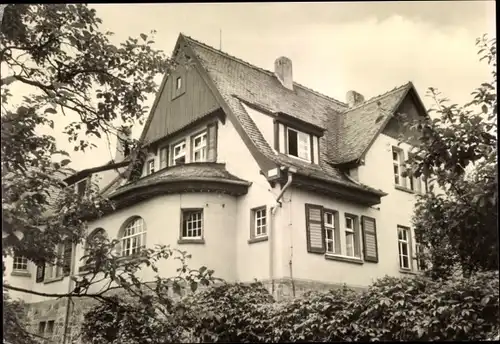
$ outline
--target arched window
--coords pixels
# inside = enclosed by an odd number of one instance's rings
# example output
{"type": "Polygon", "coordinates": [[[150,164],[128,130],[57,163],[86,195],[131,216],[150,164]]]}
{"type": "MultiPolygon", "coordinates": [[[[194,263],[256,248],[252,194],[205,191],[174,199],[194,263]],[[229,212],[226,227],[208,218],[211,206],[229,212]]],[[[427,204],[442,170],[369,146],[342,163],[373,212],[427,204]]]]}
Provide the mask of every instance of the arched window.
{"type": "Polygon", "coordinates": [[[108,237],[106,231],[102,228],[95,228],[97,229],[93,230],[86,240],[85,250],[85,254],[89,254],[89,250],[91,246],[94,246],[100,243],[102,243],[106,241],[108,237]]]}
{"type": "Polygon", "coordinates": [[[125,225],[122,230],[120,238],[121,254],[123,256],[128,256],[139,252],[141,248],[145,246],[146,234],[146,230],[144,220],[140,217],[134,217],[125,223],[125,225]]]}

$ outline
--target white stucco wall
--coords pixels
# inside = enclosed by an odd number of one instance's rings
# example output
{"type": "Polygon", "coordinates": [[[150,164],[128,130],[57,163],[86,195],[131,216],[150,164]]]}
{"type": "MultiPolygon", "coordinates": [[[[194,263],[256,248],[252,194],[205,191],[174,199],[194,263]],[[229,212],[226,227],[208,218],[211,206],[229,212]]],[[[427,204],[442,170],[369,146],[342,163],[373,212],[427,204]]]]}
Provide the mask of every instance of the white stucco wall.
{"type": "Polygon", "coordinates": [[[250,223],[251,209],[257,207],[264,206],[268,206],[268,220],[269,218],[269,208],[275,204],[275,196],[280,192],[276,189],[271,191],[271,187],[264,176],[260,174],[260,168],[231,122],[228,119],[224,125],[219,125],[218,162],[225,163],[228,171],[238,177],[252,182],[247,194],[238,198],[237,208],[236,217],[237,215],[236,257],[238,276],[238,280],[243,281],[251,281],[255,278],[260,279],[269,279],[269,241],[258,242],[254,243],[248,243],[250,236],[250,223]]]}

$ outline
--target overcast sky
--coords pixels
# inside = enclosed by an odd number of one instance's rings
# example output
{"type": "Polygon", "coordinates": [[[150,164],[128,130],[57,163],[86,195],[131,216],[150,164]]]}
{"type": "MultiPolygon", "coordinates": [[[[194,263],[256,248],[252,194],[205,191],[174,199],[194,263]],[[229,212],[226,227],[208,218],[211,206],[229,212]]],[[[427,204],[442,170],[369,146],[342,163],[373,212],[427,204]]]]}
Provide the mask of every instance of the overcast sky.
{"type": "MultiPolygon", "coordinates": [[[[475,39],[485,33],[495,36],[495,1],[405,1],[387,2],[280,3],[168,4],[93,4],[103,21],[103,29],[114,31],[117,41],[156,29],[157,48],[170,54],[180,32],[218,48],[220,41],[219,33],[222,29],[222,50],[258,66],[272,70],[275,58],[283,55],[292,58],[294,81],[343,101],[347,91],[353,89],[369,98],[412,80],[427,106],[431,104],[425,96],[427,87],[437,87],[452,100],[459,103],[465,103],[471,91],[482,82],[490,79],[487,65],[478,61],[475,39]]],[[[111,157],[105,142],[99,142],[100,147],[84,155],[74,153],[72,167],[79,169],[91,167],[109,161],[111,157]]],[[[63,148],[68,146],[62,135],[60,141],[63,148]]],[[[140,127],[134,129],[135,136],[140,135],[140,127]]]]}

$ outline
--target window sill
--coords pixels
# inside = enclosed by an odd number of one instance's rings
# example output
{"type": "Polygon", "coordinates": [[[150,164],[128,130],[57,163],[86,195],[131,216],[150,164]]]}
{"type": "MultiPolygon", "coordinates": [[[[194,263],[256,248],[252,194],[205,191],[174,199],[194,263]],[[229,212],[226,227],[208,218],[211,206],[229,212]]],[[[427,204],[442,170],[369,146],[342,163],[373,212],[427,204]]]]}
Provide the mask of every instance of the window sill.
{"type": "Polygon", "coordinates": [[[178,239],[177,243],[180,244],[205,244],[205,240],[203,238],[199,239],[195,239],[181,238],[182,239],[178,239]]]}
{"type": "Polygon", "coordinates": [[[312,164],[314,163],[310,160],[309,160],[295,156],[289,154],[285,154],[286,156],[299,161],[305,163],[312,164]]]}
{"type": "Polygon", "coordinates": [[[29,271],[19,270],[14,270],[11,272],[11,276],[27,277],[31,277],[31,273],[29,271]]]}
{"type": "Polygon", "coordinates": [[[254,243],[268,241],[268,237],[267,235],[265,236],[255,237],[248,240],[248,244],[252,244],[254,243]]]}
{"type": "Polygon", "coordinates": [[[359,259],[361,258],[356,258],[344,256],[337,255],[331,254],[325,254],[325,259],[331,260],[335,260],[344,262],[356,264],[360,265],[364,264],[363,260],[359,259]]]}
{"type": "Polygon", "coordinates": [[[412,190],[406,187],[395,184],[395,189],[405,192],[412,194],[414,194],[416,193],[412,190]]]}
{"type": "Polygon", "coordinates": [[[53,278],[45,280],[44,279],[44,284],[48,284],[56,282],[61,281],[63,280],[65,276],[61,276],[59,277],[53,278]]]}
{"type": "Polygon", "coordinates": [[[412,275],[419,275],[422,273],[418,271],[404,269],[400,268],[399,271],[400,273],[412,275]]]}

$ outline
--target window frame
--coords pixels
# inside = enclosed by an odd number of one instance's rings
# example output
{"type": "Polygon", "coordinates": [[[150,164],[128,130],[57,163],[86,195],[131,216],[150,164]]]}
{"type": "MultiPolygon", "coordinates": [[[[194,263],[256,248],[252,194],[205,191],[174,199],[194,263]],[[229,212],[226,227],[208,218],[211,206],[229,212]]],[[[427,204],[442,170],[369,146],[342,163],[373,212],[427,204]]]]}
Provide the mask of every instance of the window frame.
{"type": "Polygon", "coordinates": [[[176,143],[172,144],[172,166],[181,165],[188,163],[187,160],[187,139],[185,138],[184,138],[176,143]],[[181,146],[184,145],[183,153],[178,155],[175,154],[175,151],[176,147],[181,146]],[[175,161],[180,158],[181,158],[184,157],[184,162],[179,164],[175,161]]]}
{"type": "Polygon", "coordinates": [[[398,253],[399,269],[406,271],[412,271],[412,261],[411,238],[411,231],[409,227],[399,225],[397,226],[398,242],[398,253]],[[401,257],[407,257],[408,267],[403,267],[404,259],[401,257]],[[402,254],[403,252],[403,245],[406,245],[407,249],[407,255],[402,254]],[[400,236],[400,232],[406,234],[406,238],[401,240],[400,236]]]}
{"type": "Polygon", "coordinates": [[[406,187],[406,178],[402,176],[404,161],[404,152],[402,148],[394,146],[392,146],[392,150],[391,151],[392,155],[393,177],[393,182],[395,186],[404,187],[406,187]],[[396,166],[398,170],[397,174],[394,170],[396,166]],[[394,154],[397,154],[397,159],[394,159],[394,154]],[[396,182],[396,177],[398,178],[396,182]]]}
{"type": "MultiPolygon", "coordinates": [[[[204,208],[181,208],[181,214],[180,239],[178,240],[185,241],[200,241],[204,240],[204,208]],[[187,227],[187,221],[186,216],[194,214],[201,214],[200,219],[193,220],[191,223],[200,221],[200,227],[195,229],[199,229],[199,235],[195,236],[189,236],[183,234],[188,232],[188,228],[184,228],[185,224],[187,227]]],[[[192,227],[191,229],[192,233],[194,230],[192,227]]]]}
{"type": "Polygon", "coordinates": [[[134,216],[126,221],[120,231],[119,242],[119,255],[122,257],[132,257],[140,252],[146,247],[146,237],[147,231],[146,224],[143,218],[139,216],[134,216]],[[136,237],[140,237],[139,244],[132,247],[131,244],[127,249],[125,241],[129,239],[132,244],[132,239],[136,237]],[[135,226],[135,228],[140,228],[141,231],[131,234],[127,234],[127,230],[134,228],[133,224],[139,221],[140,222],[138,226],[135,226]],[[128,251],[128,255],[123,253],[128,251]]]}
{"type": "Polygon", "coordinates": [[[161,170],[167,167],[169,167],[168,154],[169,156],[169,146],[167,145],[165,146],[160,147],[159,151],[158,151],[160,159],[159,166],[159,170],[161,170]],[[165,160],[162,160],[162,157],[165,157],[165,160]],[[164,167],[163,165],[162,163],[164,163],[164,167]]]}
{"type": "Polygon", "coordinates": [[[302,131],[285,125],[285,144],[286,154],[291,157],[312,163],[312,143],[311,134],[302,131]],[[297,136],[297,156],[290,154],[290,138],[289,131],[295,132],[297,136]],[[301,134],[307,137],[307,158],[300,156],[300,138],[301,134]]]}
{"type": "Polygon", "coordinates": [[[14,254],[13,258],[12,267],[12,271],[15,272],[22,272],[24,273],[28,272],[28,259],[25,257],[14,254]],[[17,268],[15,267],[20,265],[24,265],[26,267],[22,268],[17,268]],[[22,260],[20,261],[22,262],[17,262],[18,259],[22,260]]]}
{"type": "Polygon", "coordinates": [[[49,282],[53,280],[57,280],[64,277],[64,268],[61,263],[61,261],[64,261],[64,243],[62,243],[57,245],[57,253],[54,264],[50,263],[46,263],[44,275],[44,282],[49,282]]]}
{"type": "Polygon", "coordinates": [[[357,256],[356,257],[356,252],[355,248],[356,242],[355,238],[356,234],[356,229],[355,218],[353,215],[349,214],[345,214],[344,237],[345,235],[345,252],[346,256],[355,259],[361,258],[357,256]],[[348,233],[352,239],[352,255],[349,254],[348,247],[348,233]],[[348,228],[348,220],[352,221],[351,222],[352,228],[348,228]]]}
{"type": "Polygon", "coordinates": [[[156,164],[155,165],[155,160],[154,158],[147,160],[147,168],[146,175],[150,175],[156,172],[155,170],[156,164]]]}
{"type": "Polygon", "coordinates": [[[267,208],[264,206],[260,207],[259,207],[252,210],[253,220],[253,236],[254,238],[258,238],[267,237],[268,235],[268,219],[267,208]],[[258,216],[258,214],[264,212],[264,216],[258,216]],[[260,234],[258,233],[259,229],[260,227],[261,232],[260,234]],[[262,220],[264,220],[264,224],[262,224],[262,220]],[[259,226],[259,219],[261,224],[259,226]]]}
{"type": "Polygon", "coordinates": [[[340,254],[340,252],[336,252],[336,231],[338,230],[336,227],[336,220],[335,216],[338,215],[334,212],[326,209],[323,212],[324,221],[325,237],[325,253],[328,254],[340,254]],[[328,223],[327,218],[328,215],[332,215],[331,216],[332,221],[331,224],[328,223]],[[328,248],[329,243],[331,243],[332,248],[331,252],[328,248]],[[332,232],[331,233],[331,239],[328,238],[328,231],[332,232]]]}
{"type": "Polygon", "coordinates": [[[182,76],[178,76],[176,77],[175,88],[176,92],[180,92],[178,91],[182,89],[182,82],[183,84],[182,76]]]}
{"type": "Polygon", "coordinates": [[[192,149],[191,156],[191,162],[205,162],[207,161],[208,153],[208,131],[209,130],[205,129],[203,131],[199,132],[196,134],[191,135],[191,145],[192,149]],[[200,152],[204,153],[202,160],[196,160],[196,153],[200,152]],[[201,141],[203,145],[199,147],[196,147],[196,139],[200,138],[201,136],[202,140],[201,141]],[[203,138],[204,136],[204,140],[203,142],[203,138]]]}
{"type": "Polygon", "coordinates": [[[89,186],[89,182],[90,182],[88,177],[84,178],[85,179],[80,180],[74,184],[75,192],[80,196],[84,196],[86,193],[89,186]],[[80,189],[80,185],[84,185],[83,190],[80,189]]]}

